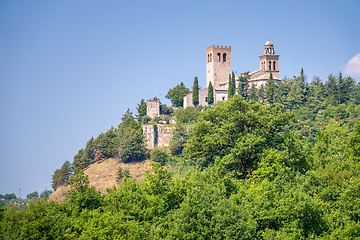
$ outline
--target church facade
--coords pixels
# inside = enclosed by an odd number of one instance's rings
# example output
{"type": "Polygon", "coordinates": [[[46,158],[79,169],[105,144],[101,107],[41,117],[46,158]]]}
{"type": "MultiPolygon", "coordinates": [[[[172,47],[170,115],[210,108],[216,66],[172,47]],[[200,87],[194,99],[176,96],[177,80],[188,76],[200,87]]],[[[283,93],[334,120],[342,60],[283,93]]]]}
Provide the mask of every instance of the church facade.
{"type": "MultiPolygon", "coordinates": [[[[227,100],[228,94],[229,78],[229,74],[231,74],[231,46],[213,46],[206,48],[206,86],[208,87],[211,81],[213,88],[214,103],[227,100]]],[[[259,56],[260,62],[260,69],[249,73],[249,78],[248,80],[249,86],[254,85],[258,87],[265,84],[268,80],[271,72],[275,83],[280,84],[279,71],[279,55],[276,55],[272,41],[266,41],[264,48],[263,55],[259,56]]],[[[199,105],[206,106],[207,105],[207,100],[208,88],[199,89],[199,105]]],[[[192,93],[184,95],[184,108],[191,106],[193,106],[192,101],[192,93]]],[[[238,87],[240,75],[236,75],[235,79],[236,93],[238,87]]]]}

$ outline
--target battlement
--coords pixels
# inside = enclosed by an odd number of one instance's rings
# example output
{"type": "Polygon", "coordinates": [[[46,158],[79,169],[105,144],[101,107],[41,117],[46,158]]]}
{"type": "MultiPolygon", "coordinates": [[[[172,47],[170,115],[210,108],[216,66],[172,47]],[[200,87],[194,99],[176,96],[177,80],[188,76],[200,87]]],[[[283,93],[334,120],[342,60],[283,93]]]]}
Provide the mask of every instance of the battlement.
{"type": "Polygon", "coordinates": [[[221,44],[220,48],[218,44],[215,48],[219,48],[223,49],[223,48],[227,49],[231,49],[231,46],[222,46],[221,44]]]}
{"type": "Polygon", "coordinates": [[[226,50],[224,49],[229,50],[231,50],[231,46],[216,45],[213,45],[206,48],[208,49],[206,50],[210,49],[208,50],[213,49],[221,49],[226,50]]]}

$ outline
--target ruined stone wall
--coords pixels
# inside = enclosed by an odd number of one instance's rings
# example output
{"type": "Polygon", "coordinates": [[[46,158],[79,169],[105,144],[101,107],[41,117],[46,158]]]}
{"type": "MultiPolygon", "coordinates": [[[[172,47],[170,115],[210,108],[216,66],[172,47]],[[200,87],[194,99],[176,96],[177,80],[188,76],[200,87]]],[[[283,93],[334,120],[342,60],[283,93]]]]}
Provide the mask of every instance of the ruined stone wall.
{"type": "Polygon", "coordinates": [[[147,113],[146,111],[147,116],[151,117],[152,118],[159,117],[160,115],[160,101],[158,100],[148,100],[146,106],[147,104],[147,113]]]}
{"type": "Polygon", "coordinates": [[[145,140],[145,143],[149,149],[156,147],[157,137],[157,130],[156,132],[153,125],[143,125],[143,132],[145,140]]]}
{"type": "Polygon", "coordinates": [[[157,145],[158,147],[165,146],[169,146],[171,139],[171,138],[173,135],[173,131],[171,127],[166,125],[158,124],[158,129],[157,127],[158,133],[158,140],[157,145]]]}
{"type": "Polygon", "coordinates": [[[166,125],[160,124],[156,125],[158,126],[148,125],[143,125],[143,132],[145,140],[146,145],[148,149],[152,149],[156,147],[167,146],[169,146],[173,132],[173,131],[172,127],[166,125]]]}

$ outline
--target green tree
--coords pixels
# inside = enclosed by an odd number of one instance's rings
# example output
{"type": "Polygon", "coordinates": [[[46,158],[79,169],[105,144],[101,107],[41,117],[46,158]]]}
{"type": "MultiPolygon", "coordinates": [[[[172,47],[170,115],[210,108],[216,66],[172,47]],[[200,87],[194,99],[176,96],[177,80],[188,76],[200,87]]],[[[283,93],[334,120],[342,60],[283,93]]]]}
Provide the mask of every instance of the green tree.
{"type": "Polygon", "coordinates": [[[325,86],[327,98],[327,100],[326,98],[327,104],[331,104],[334,105],[338,102],[336,101],[337,97],[337,82],[336,77],[331,74],[328,76],[328,80],[326,82],[325,86]]]}
{"type": "Polygon", "coordinates": [[[79,171],[83,169],[82,166],[83,165],[81,161],[82,157],[84,153],[84,149],[83,148],[79,150],[77,154],[73,157],[72,167],[74,172],[79,171]]]}
{"type": "Polygon", "coordinates": [[[53,175],[52,176],[52,188],[55,190],[59,188],[61,186],[67,183],[67,182],[70,178],[72,175],[73,170],[71,165],[69,161],[65,161],[61,168],[60,169],[56,169],[53,175]]]}
{"type": "Polygon", "coordinates": [[[52,193],[54,191],[48,190],[45,188],[45,190],[40,193],[40,198],[45,198],[49,197],[52,193]]]}
{"type": "Polygon", "coordinates": [[[192,98],[192,102],[194,106],[197,106],[199,103],[199,91],[198,78],[196,77],[195,76],[193,85],[192,98]]]}
{"type": "Polygon", "coordinates": [[[75,155],[73,163],[73,167],[74,171],[77,171],[82,170],[93,163],[94,161],[96,148],[95,150],[95,146],[96,147],[94,138],[92,137],[87,143],[85,148],[84,150],[80,150],[77,155],[75,155]]]}
{"type": "Polygon", "coordinates": [[[188,107],[184,109],[178,109],[180,110],[176,111],[176,114],[175,114],[177,122],[181,123],[185,123],[196,122],[197,119],[199,115],[199,111],[197,108],[193,107],[188,107]]]}
{"type": "Polygon", "coordinates": [[[339,72],[339,74],[337,78],[337,98],[338,104],[342,104],[347,102],[350,101],[354,101],[355,99],[355,91],[356,87],[354,79],[350,77],[345,78],[343,77],[341,72],[339,72]]]}
{"type": "Polygon", "coordinates": [[[4,199],[7,200],[17,199],[16,195],[13,193],[9,194],[5,194],[4,196],[4,199]]]}
{"type": "Polygon", "coordinates": [[[184,149],[185,155],[188,159],[197,159],[199,165],[206,165],[214,161],[216,157],[220,157],[227,169],[236,175],[247,174],[254,169],[264,150],[276,146],[277,142],[280,138],[279,132],[283,131],[284,126],[293,120],[293,116],[289,111],[284,112],[282,105],[276,104],[273,107],[251,101],[247,102],[241,96],[236,95],[229,101],[218,103],[213,109],[209,109],[201,113],[198,122],[193,129],[193,134],[186,144],[184,149]]]}
{"type": "Polygon", "coordinates": [[[84,171],[79,171],[73,176],[69,179],[69,183],[71,188],[67,191],[66,195],[70,204],[71,204],[76,211],[80,211],[84,209],[95,209],[100,207],[102,198],[100,191],[97,191],[94,186],[90,187],[89,184],[88,176],[84,175],[84,171]]]}
{"type": "Polygon", "coordinates": [[[119,143],[118,150],[119,156],[123,162],[127,163],[133,161],[140,161],[144,159],[146,151],[141,126],[138,122],[136,122],[134,117],[132,116],[132,112],[128,109],[122,118],[122,123],[119,124],[118,133],[119,143]]]}
{"type": "Polygon", "coordinates": [[[266,89],[264,84],[262,84],[258,87],[257,91],[257,95],[258,101],[263,102],[265,102],[266,96],[266,89]]]}
{"type": "MultiPolygon", "coordinates": [[[[248,98],[251,100],[256,101],[258,101],[258,96],[257,92],[258,92],[255,84],[251,84],[250,91],[249,89],[249,94],[248,98]]],[[[239,95],[241,95],[240,93],[239,95]]]]}
{"type": "Polygon", "coordinates": [[[147,108],[146,101],[143,99],[142,98],[136,109],[137,111],[136,118],[138,122],[141,122],[142,118],[142,117],[146,116],[146,112],[147,108]]]}
{"type": "Polygon", "coordinates": [[[191,91],[187,88],[185,86],[183,82],[181,82],[180,85],[175,86],[174,88],[170,89],[165,97],[166,98],[171,100],[172,104],[172,106],[177,107],[183,107],[183,101],[184,95],[185,95],[191,91]]]}
{"type": "Polygon", "coordinates": [[[116,178],[117,182],[119,182],[124,178],[128,178],[130,177],[130,173],[128,169],[124,169],[120,167],[119,167],[117,172],[117,176],[116,178]]]}
{"type": "Polygon", "coordinates": [[[229,74],[229,80],[228,95],[228,99],[235,94],[235,75],[233,71],[232,74],[229,74]]]}
{"type": "Polygon", "coordinates": [[[314,76],[313,81],[311,82],[309,86],[309,90],[307,106],[312,110],[314,114],[316,114],[321,110],[325,108],[324,99],[325,91],[325,87],[323,83],[321,81],[319,77],[314,76]]]}
{"type": "Polygon", "coordinates": [[[163,150],[159,148],[153,148],[150,154],[150,160],[154,161],[152,162],[157,162],[164,166],[165,164],[169,159],[169,155],[163,150]]]}
{"type": "Polygon", "coordinates": [[[33,192],[28,194],[27,194],[26,198],[29,199],[35,199],[39,198],[39,193],[36,191],[33,192]]]}
{"type": "MultiPolygon", "coordinates": [[[[248,93],[248,86],[249,72],[244,72],[246,73],[242,73],[239,77],[238,94],[244,97],[244,99],[248,99],[249,98],[248,93]]],[[[251,100],[255,100],[254,98],[251,100]]],[[[254,94],[253,92],[252,94],[254,94]]]]}
{"type": "Polygon", "coordinates": [[[213,87],[211,82],[210,80],[208,88],[208,92],[207,103],[210,105],[212,105],[214,102],[213,87]]]}
{"type": "Polygon", "coordinates": [[[349,139],[349,147],[351,152],[354,157],[358,160],[360,159],[360,121],[357,121],[353,129],[353,132],[350,134],[349,139]]]}
{"type": "Polygon", "coordinates": [[[277,87],[275,83],[274,82],[273,77],[271,72],[270,71],[270,76],[268,81],[266,83],[266,88],[265,92],[266,98],[269,104],[273,104],[275,103],[276,89],[277,87]]]}
{"type": "Polygon", "coordinates": [[[299,84],[299,80],[300,79],[296,78],[291,81],[291,86],[287,101],[290,109],[294,109],[298,108],[302,105],[303,101],[303,90],[301,87],[302,83],[299,84]]]}
{"type": "Polygon", "coordinates": [[[95,140],[96,144],[96,150],[100,151],[104,156],[106,158],[110,158],[116,155],[116,149],[118,144],[118,140],[116,130],[112,125],[111,128],[104,134],[99,135],[97,139],[95,140]]]}

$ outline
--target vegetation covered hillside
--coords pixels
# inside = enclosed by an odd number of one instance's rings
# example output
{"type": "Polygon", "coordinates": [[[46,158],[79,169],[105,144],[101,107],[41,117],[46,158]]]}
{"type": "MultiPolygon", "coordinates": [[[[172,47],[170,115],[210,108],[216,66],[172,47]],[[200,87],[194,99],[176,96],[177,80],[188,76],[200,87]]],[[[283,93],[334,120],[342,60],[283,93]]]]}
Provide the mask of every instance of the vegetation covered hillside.
{"type": "Polygon", "coordinates": [[[246,85],[246,75],[242,79],[243,90],[229,96],[229,100],[215,104],[203,110],[199,107],[179,109],[175,114],[177,120],[173,137],[169,147],[146,151],[137,137],[141,124],[128,111],[117,129],[113,129],[98,141],[94,139],[71,164],[66,164],[57,172],[69,187],[67,194],[68,201],[61,203],[44,199],[32,201],[28,207],[0,207],[0,239],[360,239],[360,110],[359,86],[350,77],[332,76],[324,83],[316,79],[308,84],[303,73],[277,86],[270,79],[266,86],[258,89],[246,85]],[[85,172],[97,165],[96,161],[113,161],[95,152],[101,147],[104,151],[114,149],[114,154],[128,153],[129,158],[121,158],[123,162],[144,161],[132,156],[150,157],[153,162],[142,183],[126,176],[125,171],[118,171],[117,175],[122,178],[118,186],[107,189],[104,195],[88,181],[96,175],[85,172]],[[66,171],[76,162],[81,163],[90,158],[92,165],[86,170],[66,171]],[[179,170],[171,172],[164,165],[177,165],[179,170]],[[184,169],[193,169],[184,175],[184,169]]]}

